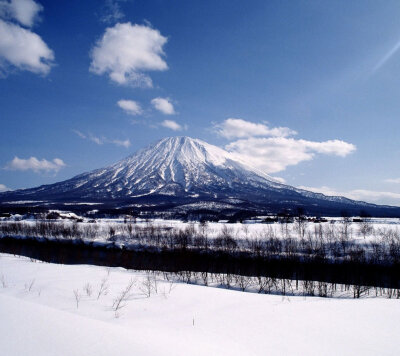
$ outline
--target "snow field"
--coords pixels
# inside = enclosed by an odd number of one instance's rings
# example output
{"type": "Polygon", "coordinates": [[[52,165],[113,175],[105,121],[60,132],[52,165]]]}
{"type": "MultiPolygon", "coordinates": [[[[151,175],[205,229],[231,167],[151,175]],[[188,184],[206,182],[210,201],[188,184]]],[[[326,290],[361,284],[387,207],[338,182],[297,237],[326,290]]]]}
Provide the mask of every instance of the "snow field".
{"type": "Polygon", "coordinates": [[[121,269],[82,265],[70,266],[34,262],[29,259],[0,254],[0,336],[1,354],[13,356],[18,355],[133,355],[317,355],[394,355],[398,354],[400,326],[398,322],[400,315],[400,304],[398,300],[378,298],[358,299],[330,299],[314,297],[285,297],[235,291],[157,280],[157,294],[153,289],[149,298],[145,295],[146,273],[121,269]],[[112,307],[114,301],[133,279],[134,284],[117,317],[112,307]],[[96,299],[103,279],[107,281],[107,292],[96,299]],[[73,290],[78,291],[81,297],[77,308],[73,290]],[[88,283],[93,288],[90,296],[86,293],[88,283]]]}

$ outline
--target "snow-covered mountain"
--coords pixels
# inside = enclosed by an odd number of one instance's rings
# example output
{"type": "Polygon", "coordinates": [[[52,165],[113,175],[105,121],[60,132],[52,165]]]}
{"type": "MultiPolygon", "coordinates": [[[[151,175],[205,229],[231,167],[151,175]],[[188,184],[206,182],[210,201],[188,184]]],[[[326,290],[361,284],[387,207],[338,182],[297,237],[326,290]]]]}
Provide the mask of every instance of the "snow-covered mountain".
{"type": "Polygon", "coordinates": [[[156,202],[161,205],[168,203],[172,206],[189,206],[195,204],[204,208],[217,202],[226,206],[246,208],[261,208],[276,210],[301,206],[309,210],[325,213],[329,210],[371,208],[378,207],[372,204],[357,202],[341,197],[328,197],[321,194],[301,190],[278,182],[266,174],[241,161],[225,150],[200,140],[187,137],[169,137],[162,140],[110,166],[79,175],[69,180],[36,188],[4,193],[0,194],[0,202],[34,201],[46,203],[53,202],[63,202],[80,204],[97,202],[123,206],[140,202],[156,202]]]}

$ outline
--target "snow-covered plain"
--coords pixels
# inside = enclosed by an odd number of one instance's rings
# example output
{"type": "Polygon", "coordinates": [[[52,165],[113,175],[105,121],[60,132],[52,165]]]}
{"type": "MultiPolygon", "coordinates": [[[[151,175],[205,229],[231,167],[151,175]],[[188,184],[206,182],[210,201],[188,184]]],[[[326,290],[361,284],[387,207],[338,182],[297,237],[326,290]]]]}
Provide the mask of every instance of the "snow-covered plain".
{"type": "Polygon", "coordinates": [[[125,355],[361,355],[397,355],[399,350],[400,316],[400,301],[393,299],[377,298],[355,299],[331,299],[315,297],[286,297],[243,292],[179,283],[171,283],[160,278],[157,283],[157,294],[153,289],[149,298],[145,295],[146,273],[117,268],[107,269],[103,267],[80,265],[72,266],[48,264],[0,253],[0,353],[7,356],[22,355],[125,355]],[[133,280],[133,286],[123,308],[115,315],[112,305],[117,296],[130,284],[133,280]],[[102,281],[106,281],[107,293],[103,293],[97,298],[102,281]],[[80,298],[77,307],[74,289],[80,298]],[[89,297],[87,289],[92,290],[89,297]]]}

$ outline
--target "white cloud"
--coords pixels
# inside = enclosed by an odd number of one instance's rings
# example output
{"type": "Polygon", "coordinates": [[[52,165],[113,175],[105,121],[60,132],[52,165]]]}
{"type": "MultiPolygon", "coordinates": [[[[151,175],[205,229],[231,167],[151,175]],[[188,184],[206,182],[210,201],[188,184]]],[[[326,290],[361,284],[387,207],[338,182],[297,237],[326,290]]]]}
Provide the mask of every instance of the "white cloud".
{"type": "Polygon", "coordinates": [[[129,139],[123,140],[113,139],[109,139],[103,136],[99,137],[94,135],[90,133],[89,134],[85,134],[77,130],[73,130],[74,133],[81,138],[89,140],[97,144],[98,145],[109,144],[113,144],[117,146],[121,146],[127,148],[131,146],[131,143],[129,139]]]}
{"type": "Polygon", "coordinates": [[[13,0],[9,1],[0,1],[0,17],[1,17],[7,20],[14,20],[27,27],[32,27],[38,18],[38,14],[43,10],[43,7],[39,4],[32,0],[13,0]]]}
{"type": "Polygon", "coordinates": [[[139,115],[143,112],[141,107],[139,103],[135,101],[131,100],[128,100],[122,99],[117,102],[117,105],[121,108],[127,113],[131,115],[139,115]]]}
{"type": "Polygon", "coordinates": [[[6,71],[8,66],[12,65],[21,70],[27,70],[34,73],[46,75],[50,71],[54,57],[53,51],[48,47],[41,37],[34,33],[17,25],[4,21],[0,19],[0,70],[4,72],[6,71]]]}
{"type": "Polygon", "coordinates": [[[330,196],[343,196],[349,198],[349,199],[365,201],[373,203],[381,204],[398,205],[400,204],[400,193],[389,192],[381,191],[374,191],[362,189],[358,189],[347,191],[338,191],[329,187],[325,186],[319,187],[315,187],[299,186],[298,188],[315,192],[324,194],[330,196]]]}
{"type": "Polygon", "coordinates": [[[11,189],[6,186],[7,185],[1,184],[0,185],[0,192],[3,192],[11,190],[11,189]]]}
{"type": "Polygon", "coordinates": [[[258,138],[251,138],[237,140],[228,144],[226,149],[256,167],[263,170],[268,173],[275,173],[285,170],[287,166],[296,165],[303,161],[308,161],[313,159],[316,154],[325,154],[343,157],[355,151],[356,147],[352,144],[339,140],[333,140],[318,142],[303,140],[297,140],[293,138],[280,137],[258,138]]]}
{"type": "Polygon", "coordinates": [[[76,130],[72,130],[76,135],[83,139],[86,139],[91,141],[99,145],[105,144],[106,140],[104,137],[99,137],[94,135],[90,133],[89,134],[85,134],[80,131],[76,130]]]}
{"type": "Polygon", "coordinates": [[[152,81],[150,77],[142,72],[151,71],[162,71],[169,68],[163,58],[164,54],[163,49],[164,44],[167,42],[167,38],[161,35],[159,31],[148,26],[129,23],[119,23],[112,27],[107,28],[104,34],[91,51],[91,55],[92,61],[89,70],[96,74],[101,75],[107,73],[111,80],[119,84],[146,87],[152,87],[152,81]]]}
{"type": "Polygon", "coordinates": [[[75,134],[79,136],[80,138],[85,139],[87,138],[87,136],[81,132],[77,130],[72,130],[75,134]]]}
{"type": "Polygon", "coordinates": [[[129,139],[125,139],[127,140],[112,140],[111,143],[116,144],[114,145],[121,146],[127,148],[129,148],[131,145],[131,143],[129,139]]]}
{"type": "Polygon", "coordinates": [[[172,120],[164,120],[161,124],[162,126],[170,129],[176,131],[180,131],[184,129],[186,129],[187,128],[182,126],[176,122],[172,120]]]}
{"type": "Polygon", "coordinates": [[[175,114],[175,110],[174,107],[169,98],[164,98],[158,97],[151,100],[151,104],[153,105],[155,109],[166,115],[171,115],[175,114]]]}
{"type": "Polygon", "coordinates": [[[316,154],[324,154],[344,157],[356,150],[355,145],[339,140],[331,140],[320,142],[292,138],[291,136],[298,133],[286,127],[269,127],[264,123],[256,123],[247,121],[242,119],[228,118],[220,124],[214,125],[214,129],[219,135],[229,139],[236,139],[225,146],[226,149],[234,154],[238,158],[268,173],[275,173],[285,170],[287,166],[296,165],[303,161],[312,160],[316,154]]]}
{"type": "Polygon", "coordinates": [[[56,173],[62,168],[66,166],[64,162],[60,158],[56,158],[51,161],[44,159],[39,160],[35,157],[31,157],[27,159],[22,159],[17,157],[13,157],[15,158],[4,168],[11,170],[17,170],[24,171],[31,170],[37,173],[42,172],[50,172],[52,171],[56,173]]]}
{"type": "Polygon", "coordinates": [[[393,179],[386,179],[383,181],[387,183],[400,184],[400,178],[395,178],[393,179]]]}
{"type": "Polygon", "coordinates": [[[215,125],[215,129],[219,135],[229,139],[262,136],[285,137],[297,134],[297,132],[290,129],[286,127],[282,127],[270,128],[267,125],[259,123],[255,123],[236,118],[228,118],[221,124],[215,125]]]}
{"type": "Polygon", "coordinates": [[[125,17],[125,16],[120,7],[119,2],[124,0],[106,0],[103,9],[103,14],[102,14],[100,19],[103,23],[110,24],[117,22],[123,18],[125,17]]]}
{"type": "Polygon", "coordinates": [[[107,140],[103,137],[101,138],[91,134],[89,134],[87,138],[93,142],[99,145],[101,145],[105,143],[106,141],[107,140]]]}

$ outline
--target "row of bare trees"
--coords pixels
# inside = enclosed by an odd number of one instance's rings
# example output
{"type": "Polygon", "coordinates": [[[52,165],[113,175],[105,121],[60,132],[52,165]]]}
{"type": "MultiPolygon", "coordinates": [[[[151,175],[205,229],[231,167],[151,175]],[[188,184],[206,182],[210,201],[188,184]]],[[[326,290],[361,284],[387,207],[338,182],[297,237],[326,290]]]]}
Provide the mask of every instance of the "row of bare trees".
{"type": "Polygon", "coordinates": [[[387,228],[373,229],[371,224],[362,222],[358,227],[358,233],[369,239],[355,239],[351,221],[346,220],[333,224],[312,224],[310,228],[303,219],[298,219],[290,229],[283,224],[273,225],[267,225],[260,231],[250,236],[248,226],[243,224],[242,231],[235,230],[227,225],[223,225],[219,232],[211,238],[209,229],[206,223],[198,224],[189,224],[180,228],[174,228],[153,224],[151,221],[143,225],[135,224],[131,222],[102,224],[55,221],[16,222],[6,221],[0,222],[0,237],[16,237],[45,238],[91,242],[97,239],[112,244],[122,245],[130,249],[183,250],[193,250],[211,253],[215,252],[236,255],[244,253],[253,256],[271,259],[279,258],[305,260],[315,260],[339,262],[347,261],[361,263],[384,264],[400,264],[400,230],[387,228]]]}
{"type": "Polygon", "coordinates": [[[177,282],[224,288],[241,291],[289,296],[310,296],[356,298],[375,297],[395,298],[400,299],[400,289],[394,288],[365,286],[360,284],[340,284],[321,281],[305,280],[295,280],[284,278],[279,278],[268,276],[247,276],[239,274],[198,272],[189,271],[169,272],[147,271],[147,280],[154,281],[160,278],[171,283],[177,282]]]}

